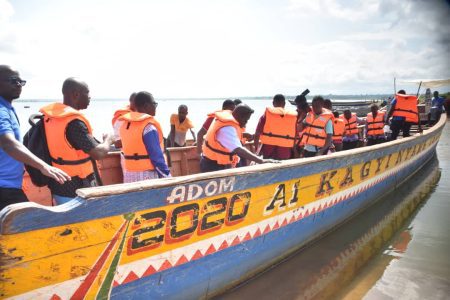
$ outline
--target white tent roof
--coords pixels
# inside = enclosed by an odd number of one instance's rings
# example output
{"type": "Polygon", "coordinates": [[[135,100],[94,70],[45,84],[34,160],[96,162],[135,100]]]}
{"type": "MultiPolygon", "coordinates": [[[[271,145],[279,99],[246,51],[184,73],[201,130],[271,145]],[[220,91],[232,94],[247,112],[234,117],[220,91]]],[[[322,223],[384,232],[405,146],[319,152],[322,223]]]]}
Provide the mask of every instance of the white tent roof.
{"type": "Polygon", "coordinates": [[[420,84],[422,81],[422,85],[421,86],[425,88],[436,88],[438,87],[450,85],[450,79],[418,79],[414,80],[402,80],[398,82],[401,83],[411,83],[420,84]]]}

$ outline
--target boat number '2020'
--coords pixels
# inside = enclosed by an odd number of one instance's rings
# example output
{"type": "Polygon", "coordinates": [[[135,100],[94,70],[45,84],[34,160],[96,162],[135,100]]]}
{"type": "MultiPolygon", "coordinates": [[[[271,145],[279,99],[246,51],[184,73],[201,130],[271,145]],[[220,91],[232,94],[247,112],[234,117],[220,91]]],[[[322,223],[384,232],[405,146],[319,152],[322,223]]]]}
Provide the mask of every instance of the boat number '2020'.
{"type": "Polygon", "coordinates": [[[144,251],[147,251],[161,246],[163,242],[167,244],[176,243],[188,239],[197,232],[197,235],[203,235],[218,230],[224,226],[232,226],[244,220],[247,214],[250,203],[251,193],[249,192],[234,194],[231,198],[224,197],[208,200],[205,204],[191,203],[175,207],[171,210],[159,210],[145,213],[134,219],[131,229],[133,233],[128,239],[127,251],[129,255],[144,251]]]}

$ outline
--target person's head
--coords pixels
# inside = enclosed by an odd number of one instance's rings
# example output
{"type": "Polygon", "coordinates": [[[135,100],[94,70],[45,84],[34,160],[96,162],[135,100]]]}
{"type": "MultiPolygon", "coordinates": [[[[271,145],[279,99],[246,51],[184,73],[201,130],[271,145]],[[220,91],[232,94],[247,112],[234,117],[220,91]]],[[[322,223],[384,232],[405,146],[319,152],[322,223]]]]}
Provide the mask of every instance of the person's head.
{"type": "Polygon", "coordinates": [[[183,104],[178,107],[178,115],[179,119],[181,122],[185,120],[187,115],[188,115],[188,107],[185,105],[183,104]]]}
{"type": "Polygon", "coordinates": [[[351,111],[349,109],[345,109],[343,113],[344,113],[344,117],[348,120],[351,119],[352,115],[351,111]]]}
{"type": "Polygon", "coordinates": [[[136,94],[134,91],[130,96],[129,99],[129,106],[131,111],[136,111],[135,103],[134,102],[136,94]]]}
{"type": "Polygon", "coordinates": [[[322,96],[315,96],[312,101],[312,109],[315,114],[317,114],[317,115],[322,113],[322,111],[324,100],[322,96]]]}
{"type": "Polygon", "coordinates": [[[433,95],[435,98],[439,97],[439,92],[438,91],[434,91],[433,95]]]}
{"type": "Polygon", "coordinates": [[[5,65],[0,65],[0,96],[6,100],[10,102],[15,99],[19,98],[21,94],[22,88],[25,85],[26,81],[21,79],[18,71],[12,70],[11,66],[5,65]]]}
{"type": "Polygon", "coordinates": [[[378,112],[379,108],[377,104],[372,104],[370,107],[371,112],[374,114],[376,114],[378,112]]]}
{"type": "Polygon", "coordinates": [[[233,101],[236,107],[237,105],[238,107],[238,105],[243,103],[242,100],[238,99],[234,99],[233,101]]]}
{"type": "Polygon", "coordinates": [[[273,99],[272,103],[274,107],[285,107],[285,99],[284,95],[280,94],[276,94],[273,98],[273,99]]]}
{"type": "Polygon", "coordinates": [[[254,113],[254,110],[249,107],[249,106],[245,104],[241,104],[237,106],[236,107],[233,112],[233,116],[239,123],[239,124],[242,128],[245,127],[252,114],[254,113]]]}
{"type": "Polygon", "coordinates": [[[234,110],[236,106],[233,100],[229,99],[228,99],[224,101],[222,105],[222,110],[228,110],[232,111],[234,110]]]}
{"type": "Polygon", "coordinates": [[[398,94],[406,95],[406,94],[405,90],[400,90],[399,89],[398,94]]]}
{"type": "Polygon", "coordinates": [[[85,109],[89,106],[90,100],[89,90],[88,85],[84,82],[72,77],[65,79],[62,88],[62,92],[64,99],[64,104],[68,105],[77,110],[85,109]]]}
{"type": "Polygon", "coordinates": [[[339,112],[338,111],[334,111],[333,114],[335,118],[339,118],[339,112]]]}
{"type": "Polygon", "coordinates": [[[155,116],[156,112],[156,108],[158,104],[154,99],[151,93],[144,91],[142,91],[137,93],[134,100],[136,109],[137,112],[144,113],[154,116],[155,116]]]}
{"type": "Polygon", "coordinates": [[[332,110],[332,101],[329,99],[325,99],[323,103],[323,107],[329,110],[332,110]]]}

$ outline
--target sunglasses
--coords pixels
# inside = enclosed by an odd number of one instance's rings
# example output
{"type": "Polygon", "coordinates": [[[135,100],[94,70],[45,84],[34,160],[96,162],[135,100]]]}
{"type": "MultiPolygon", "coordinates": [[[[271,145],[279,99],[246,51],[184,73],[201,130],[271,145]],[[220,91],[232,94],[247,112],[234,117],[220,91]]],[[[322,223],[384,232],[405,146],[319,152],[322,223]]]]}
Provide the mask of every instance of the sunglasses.
{"type": "Polygon", "coordinates": [[[26,82],[26,81],[21,79],[18,77],[10,77],[5,80],[4,81],[9,83],[13,85],[16,85],[25,86],[26,82]]]}

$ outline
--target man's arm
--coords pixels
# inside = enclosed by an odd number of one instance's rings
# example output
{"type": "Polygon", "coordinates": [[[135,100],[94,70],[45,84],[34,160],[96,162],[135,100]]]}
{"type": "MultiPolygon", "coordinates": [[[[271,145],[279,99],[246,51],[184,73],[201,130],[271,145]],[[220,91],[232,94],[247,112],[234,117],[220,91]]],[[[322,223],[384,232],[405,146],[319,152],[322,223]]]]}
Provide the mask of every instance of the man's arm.
{"type": "Polygon", "coordinates": [[[170,170],[165,161],[163,153],[160,146],[159,136],[157,129],[152,125],[150,124],[146,126],[143,135],[143,141],[147,151],[150,160],[155,168],[155,170],[158,174],[159,178],[171,177],[170,170]]]}
{"type": "Polygon", "coordinates": [[[191,127],[190,131],[192,135],[194,142],[195,144],[196,140],[196,137],[194,132],[191,127]]]}
{"type": "Polygon", "coordinates": [[[200,154],[202,153],[202,147],[204,140],[204,135],[205,135],[207,131],[206,129],[202,127],[198,132],[197,135],[197,153],[200,154]]]}
{"type": "Polygon", "coordinates": [[[0,136],[0,147],[10,156],[16,160],[35,168],[39,170],[42,174],[51,178],[62,184],[66,181],[72,179],[65,172],[59,169],[54,167],[47,164],[28,150],[27,148],[17,141],[12,133],[6,133],[0,136]]]}
{"type": "Polygon", "coordinates": [[[92,158],[96,160],[102,159],[108,154],[111,144],[113,144],[115,140],[114,135],[110,134],[103,134],[103,142],[99,143],[89,132],[87,127],[85,123],[77,119],[70,122],[67,127],[66,131],[66,135],[67,139],[72,146],[73,147],[78,150],[81,150],[86,153],[92,158]]]}
{"type": "Polygon", "coordinates": [[[169,134],[168,147],[174,147],[175,131],[175,125],[172,124],[171,127],[171,129],[169,134]]]}
{"type": "Polygon", "coordinates": [[[385,120],[385,124],[388,124],[389,122],[390,117],[391,117],[395,109],[396,103],[396,102],[394,99],[391,103],[391,106],[389,111],[387,115],[385,120]]]}

